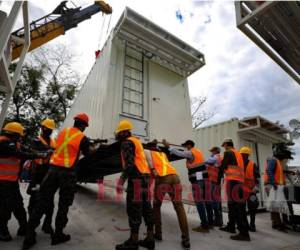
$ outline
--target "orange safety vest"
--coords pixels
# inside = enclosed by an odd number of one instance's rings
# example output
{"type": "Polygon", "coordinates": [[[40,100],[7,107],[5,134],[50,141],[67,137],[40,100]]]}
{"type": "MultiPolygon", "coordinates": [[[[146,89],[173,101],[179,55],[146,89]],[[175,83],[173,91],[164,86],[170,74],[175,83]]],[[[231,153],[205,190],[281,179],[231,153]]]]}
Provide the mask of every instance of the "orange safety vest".
{"type": "MultiPolygon", "coordinates": [[[[41,135],[37,138],[45,145],[48,146],[53,149],[57,148],[56,147],[56,140],[52,138],[50,138],[50,146],[47,142],[41,135]]],[[[35,163],[39,165],[48,164],[50,159],[35,159],[35,161],[34,159],[35,163]]]]}
{"type": "Polygon", "coordinates": [[[244,171],[244,165],[242,156],[237,150],[233,149],[230,150],[234,153],[236,159],[237,165],[229,165],[225,171],[225,180],[229,181],[232,180],[238,181],[242,183],[244,183],[245,174],[244,171]]]}
{"type": "MultiPolygon", "coordinates": [[[[135,147],[135,158],[134,156],[135,165],[140,173],[143,174],[150,174],[150,169],[148,164],[146,158],[144,151],[143,146],[139,139],[135,137],[132,136],[126,139],[134,143],[135,147]]],[[[124,158],[121,152],[122,165],[124,169],[125,163],[124,158]]]]}
{"type": "MultiPolygon", "coordinates": [[[[0,181],[6,181],[17,182],[19,178],[20,170],[20,159],[19,159],[15,157],[8,157],[2,158],[1,156],[0,161],[0,181]]],[[[10,140],[8,137],[4,136],[0,136],[0,142],[2,141],[8,141],[10,140]]],[[[17,144],[17,148],[19,148],[19,144],[17,144]]]]}
{"type": "Polygon", "coordinates": [[[201,151],[195,148],[193,148],[190,150],[193,156],[193,161],[191,161],[187,160],[186,162],[186,166],[189,170],[190,169],[197,167],[202,164],[203,164],[205,160],[204,161],[204,157],[201,151]]]}
{"type": "MultiPolygon", "coordinates": [[[[283,167],[280,162],[280,161],[276,159],[276,166],[274,176],[276,186],[277,185],[285,185],[285,176],[283,171],[283,167]]],[[[269,176],[267,172],[267,163],[266,163],[264,176],[264,180],[265,184],[269,184],[269,176]]]]}
{"type": "Polygon", "coordinates": [[[80,151],[80,145],[81,141],[84,137],[84,134],[77,128],[73,127],[69,127],[64,129],[59,133],[59,134],[57,138],[57,145],[55,150],[50,159],[50,164],[57,166],[68,168],[73,168],[75,164],[75,162],[78,158],[80,151]]]}
{"type": "Polygon", "coordinates": [[[216,165],[209,165],[207,166],[208,176],[209,181],[211,181],[217,183],[218,181],[219,172],[219,168],[221,164],[222,160],[222,156],[220,154],[216,154],[217,161],[216,165]]]}
{"type": "Polygon", "coordinates": [[[151,152],[152,163],[159,176],[165,176],[175,174],[177,175],[177,173],[176,169],[172,166],[164,152],[152,151],[151,152]]]}
{"type": "Polygon", "coordinates": [[[254,169],[254,162],[250,160],[249,160],[248,164],[245,170],[245,181],[244,183],[245,189],[247,192],[251,192],[255,186],[255,182],[254,169]]]}

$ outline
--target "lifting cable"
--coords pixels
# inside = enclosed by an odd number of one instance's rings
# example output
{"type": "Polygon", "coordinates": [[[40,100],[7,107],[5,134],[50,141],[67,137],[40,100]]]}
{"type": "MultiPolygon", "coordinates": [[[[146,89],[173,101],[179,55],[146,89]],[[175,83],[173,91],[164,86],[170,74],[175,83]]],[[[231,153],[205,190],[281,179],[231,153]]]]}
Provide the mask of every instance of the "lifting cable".
{"type": "Polygon", "coordinates": [[[100,49],[102,39],[104,27],[105,21],[105,17],[106,17],[103,13],[102,17],[103,21],[102,22],[102,27],[101,25],[100,33],[98,41],[98,49],[100,49]]]}
{"type": "Polygon", "coordinates": [[[112,16],[112,12],[109,18],[108,27],[107,26],[106,36],[108,34],[111,22],[112,16]]]}

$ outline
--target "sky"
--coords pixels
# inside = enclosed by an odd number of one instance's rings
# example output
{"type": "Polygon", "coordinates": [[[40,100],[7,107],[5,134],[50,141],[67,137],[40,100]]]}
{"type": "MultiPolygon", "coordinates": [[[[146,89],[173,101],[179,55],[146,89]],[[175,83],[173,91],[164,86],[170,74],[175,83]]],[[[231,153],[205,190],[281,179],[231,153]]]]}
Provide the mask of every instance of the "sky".
{"type": "MultiPolygon", "coordinates": [[[[196,0],[154,0],[150,1],[142,0],[110,0],[109,3],[113,8],[112,18],[100,14],[94,15],[91,19],[79,24],[77,28],[68,31],[65,36],[55,39],[51,44],[64,43],[79,57],[72,67],[78,70],[83,80],[89,72],[95,60],[94,52],[102,47],[110,31],[114,26],[127,5],[178,37],[187,42],[200,51],[205,54],[206,65],[189,77],[189,88],[191,96],[207,96],[207,101],[203,108],[209,111],[214,111],[216,115],[202,125],[207,125],[220,122],[235,117],[240,118],[259,115],[273,121],[279,121],[286,126],[291,118],[300,119],[300,86],[236,27],[234,3],[230,1],[221,1],[207,2],[196,0]]],[[[58,5],[60,1],[30,1],[30,19],[33,20],[49,13],[58,5]]],[[[297,154],[293,164],[300,165],[300,144],[298,140],[294,148],[297,154]]],[[[68,6],[72,7],[72,2],[78,6],[87,6],[93,1],[71,1],[68,6]]],[[[0,9],[8,10],[12,3],[3,1],[0,9]]],[[[17,22],[16,26],[21,25],[17,22]]]]}

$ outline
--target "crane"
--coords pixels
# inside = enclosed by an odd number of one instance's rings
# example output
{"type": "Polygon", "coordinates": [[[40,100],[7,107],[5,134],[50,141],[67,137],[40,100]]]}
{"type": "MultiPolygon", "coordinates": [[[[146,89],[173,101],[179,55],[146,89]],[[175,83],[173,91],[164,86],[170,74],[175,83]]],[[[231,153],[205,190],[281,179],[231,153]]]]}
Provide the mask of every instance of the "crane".
{"type": "MultiPolygon", "coordinates": [[[[31,43],[28,51],[31,51],[43,45],[61,35],[65,35],[65,32],[75,27],[80,23],[85,20],[91,18],[91,16],[99,12],[103,12],[105,14],[112,14],[112,7],[103,1],[96,1],[91,5],[85,8],[81,9],[81,7],[71,8],[66,7],[67,1],[62,1],[53,11],[53,12],[30,23],[30,29],[31,43]]],[[[13,41],[12,46],[12,60],[19,58],[23,48],[23,44],[21,41],[24,36],[24,28],[20,28],[12,33],[11,36],[13,41]]]]}

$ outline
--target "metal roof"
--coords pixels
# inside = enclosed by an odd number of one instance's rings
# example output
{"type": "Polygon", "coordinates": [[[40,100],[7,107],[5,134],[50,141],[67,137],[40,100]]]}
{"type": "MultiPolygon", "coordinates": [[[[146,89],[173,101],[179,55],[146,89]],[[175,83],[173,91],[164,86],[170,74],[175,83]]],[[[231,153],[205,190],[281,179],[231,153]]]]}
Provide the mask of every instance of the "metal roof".
{"type": "Polygon", "coordinates": [[[205,65],[204,55],[197,50],[173,35],[139,14],[130,8],[126,7],[114,30],[114,36],[123,40],[131,46],[136,47],[143,50],[145,56],[155,62],[184,77],[189,76],[200,68],[205,65]]]}
{"type": "Polygon", "coordinates": [[[253,116],[255,117],[250,117],[244,118],[241,120],[240,121],[240,127],[241,129],[247,127],[255,126],[259,126],[262,128],[274,133],[279,134],[286,134],[290,132],[288,129],[287,129],[282,125],[270,121],[265,118],[258,116],[253,116]]]}
{"type": "Polygon", "coordinates": [[[291,141],[290,140],[288,135],[290,131],[281,125],[270,121],[260,116],[255,116],[251,117],[247,117],[242,119],[235,118],[219,123],[214,124],[204,127],[197,129],[198,131],[208,129],[212,127],[222,125],[226,126],[226,123],[230,123],[235,122],[238,124],[237,131],[241,137],[245,138],[250,141],[263,142],[261,143],[267,142],[276,143],[283,142],[287,143],[291,141]]]}
{"type": "Polygon", "coordinates": [[[255,138],[256,141],[268,141],[274,143],[278,143],[282,142],[286,143],[290,141],[288,137],[287,136],[290,131],[282,126],[282,125],[272,122],[264,118],[259,116],[254,116],[256,117],[248,117],[240,120],[239,123],[239,128],[238,132],[244,137],[247,137],[248,139],[255,138]]]}
{"type": "Polygon", "coordinates": [[[241,30],[255,43],[289,74],[292,78],[300,84],[300,1],[239,1],[235,2],[236,10],[237,27],[241,30]]]}

